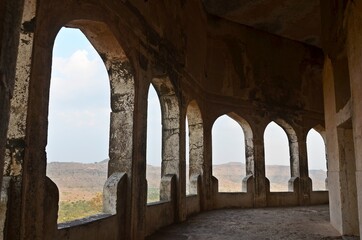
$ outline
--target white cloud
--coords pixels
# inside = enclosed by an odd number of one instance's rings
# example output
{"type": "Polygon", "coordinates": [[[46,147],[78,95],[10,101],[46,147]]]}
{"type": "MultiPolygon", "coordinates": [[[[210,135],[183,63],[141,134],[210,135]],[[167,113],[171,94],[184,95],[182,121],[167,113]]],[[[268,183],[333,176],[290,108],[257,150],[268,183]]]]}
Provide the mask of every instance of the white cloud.
{"type": "Polygon", "coordinates": [[[53,61],[49,109],[48,142],[47,151],[48,161],[70,161],[91,162],[100,161],[108,157],[109,127],[110,93],[108,76],[103,63],[96,51],[90,51],[78,49],[69,56],[65,57],[54,56],[53,61]]]}
{"type": "Polygon", "coordinates": [[[52,91],[51,92],[51,98],[55,101],[62,101],[76,98],[79,96],[88,96],[97,95],[99,91],[109,91],[108,77],[102,61],[99,57],[92,56],[87,50],[76,50],[69,58],[53,57],[53,64],[51,84],[52,91]]]}

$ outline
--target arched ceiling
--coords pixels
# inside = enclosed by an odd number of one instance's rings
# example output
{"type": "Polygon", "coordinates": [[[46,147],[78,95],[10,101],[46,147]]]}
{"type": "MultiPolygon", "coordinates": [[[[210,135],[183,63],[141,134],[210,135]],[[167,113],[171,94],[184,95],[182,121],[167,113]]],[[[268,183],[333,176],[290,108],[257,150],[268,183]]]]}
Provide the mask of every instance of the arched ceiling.
{"type": "Polygon", "coordinates": [[[241,24],[249,26],[256,29],[264,31],[315,46],[320,47],[321,24],[320,11],[320,0],[203,0],[206,11],[210,14],[241,24]]]}

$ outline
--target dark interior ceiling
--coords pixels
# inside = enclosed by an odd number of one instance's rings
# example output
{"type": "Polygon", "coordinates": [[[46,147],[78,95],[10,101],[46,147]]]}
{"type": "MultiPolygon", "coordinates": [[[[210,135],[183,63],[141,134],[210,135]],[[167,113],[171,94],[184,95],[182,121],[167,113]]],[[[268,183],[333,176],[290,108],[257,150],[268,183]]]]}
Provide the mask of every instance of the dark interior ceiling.
{"type": "Polygon", "coordinates": [[[315,46],[320,47],[321,24],[320,15],[320,0],[203,0],[206,11],[210,14],[218,16],[237,23],[242,24],[264,31],[315,46]]]}

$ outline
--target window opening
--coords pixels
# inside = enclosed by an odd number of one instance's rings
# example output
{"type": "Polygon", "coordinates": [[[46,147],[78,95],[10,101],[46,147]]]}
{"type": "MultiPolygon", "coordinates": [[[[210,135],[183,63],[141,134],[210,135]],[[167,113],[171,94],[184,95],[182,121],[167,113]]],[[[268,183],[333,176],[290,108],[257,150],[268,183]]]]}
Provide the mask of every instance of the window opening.
{"type": "Polygon", "coordinates": [[[288,182],[291,177],[290,162],[289,143],[287,135],[283,128],[274,122],[271,122],[266,128],[264,134],[265,161],[266,169],[266,176],[270,182],[270,191],[277,192],[288,191],[288,182]]]}
{"type": "Polygon", "coordinates": [[[109,78],[103,62],[99,55],[81,31],[77,29],[62,28],[55,39],[53,54],[49,106],[48,144],[46,149],[47,153],[47,175],[58,185],[60,197],[59,202],[58,223],[70,221],[97,214],[102,212],[102,198],[103,186],[107,178],[109,130],[110,96],[109,78]]]}
{"type": "Polygon", "coordinates": [[[151,84],[149,88],[148,97],[147,130],[147,151],[146,155],[147,163],[146,177],[148,185],[147,194],[147,203],[155,202],[160,200],[161,169],[162,153],[161,155],[162,145],[162,141],[161,108],[159,98],[153,85],[151,84]]]}
{"type": "Polygon", "coordinates": [[[219,185],[219,192],[241,192],[242,188],[242,181],[245,176],[245,140],[244,133],[240,125],[234,120],[227,115],[223,115],[216,120],[212,129],[212,146],[213,168],[213,175],[218,179],[219,185]]]}
{"type": "Polygon", "coordinates": [[[312,180],[312,186],[313,190],[326,190],[327,168],[327,164],[325,147],[325,143],[322,136],[315,129],[311,129],[307,135],[307,154],[308,158],[309,176],[312,180]]]}

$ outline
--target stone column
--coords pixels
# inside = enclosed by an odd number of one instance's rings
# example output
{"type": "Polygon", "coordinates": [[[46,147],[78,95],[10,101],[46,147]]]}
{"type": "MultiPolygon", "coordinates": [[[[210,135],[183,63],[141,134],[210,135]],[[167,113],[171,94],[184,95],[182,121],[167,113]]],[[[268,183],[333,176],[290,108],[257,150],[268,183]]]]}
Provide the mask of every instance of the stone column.
{"type": "Polygon", "coordinates": [[[121,63],[112,64],[111,79],[112,105],[109,154],[110,158],[108,174],[110,175],[116,172],[125,172],[128,178],[127,189],[127,198],[125,202],[126,214],[126,219],[122,222],[126,223],[124,239],[144,239],[146,204],[147,201],[146,168],[147,108],[148,74],[136,66],[137,72],[134,73],[128,61],[121,63]]]}
{"type": "Polygon", "coordinates": [[[10,103],[13,93],[15,78],[16,61],[19,42],[19,38],[22,16],[24,1],[18,1],[2,0],[0,3],[0,72],[0,170],[0,187],[2,180],[3,172],[2,172],[4,161],[6,138],[10,114],[10,103]]]}
{"type": "Polygon", "coordinates": [[[300,131],[297,131],[298,140],[299,156],[299,171],[300,185],[299,202],[302,205],[308,205],[310,202],[310,194],[312,190],[312,182],[309,176],[308,164],[307,149],[306,136],[307,132],[301,129],[300,131]]]}
{"type": "Polygon", "coordinates": [[[267,192],[269,192],[270,184],[269,186],[269,181],[265,176],[265,164],[264,141],[264,128],[252,128],[255,129],[253,137],[254,143],[254,155],[255,153],[254,160],[255,165],[254,168],[254,179],[255,183],[254,196],[254,207],[263,207],[267,206],[267,192]]]}
{"type": "MultiPolygon", "coordinates": [[[[351,127],[351,113],[349,110],[349,102],[341,109],[337,113],[336,108],[336,98],[335,91],[339,91],[335,87],[335,81],[342,81],[335,78],[341,75],[335,73],[339,71],[333,68],[331,60],[327,57],[325,63],[323,75],[324,96],[326,127],[326,134],[328,154],[328,173],[330,208],[330,217],[332,225],[342,234],[347,235],[358,235],[358,225],[356,195],[355,163],[353,145],[353,139],[351,127]]],[[[348,84],[349,76],[344,75],[343,81],[348,84]]],[[[341,67],[341,64],[334,67],[341,67]]]]}
{"type": "MultiPolygon", "coordinates": [[[[26,145],[28,102],[31,74],[32,58],[34,43],[35,22],[36,10],[36,0],[26,0],[24,1],[19,1],[17,7],[17,11],[22,11],[20,25],[20,34],[18,38],[18,46],[14,45],[6,47],[14,47],[17,52],[16,69],[13,94],[10,104],[10,114],[5,154],[4,175],[12,177],[12,182],[10,192],[11,200],[11,205],[7,227],[7,235],[9,239],[41,239],[43,235],[43,218],[40,201],[35,204],[34,199],[42,198],[42,194],[38,195],[38,190],[43,188],[43,184],[38,181],[39,185],[33,184],[23,175],[29,171],[25,162],[25,151],[31,147],[26,145]]],[[[9,75],[5,74],[2,78],[14,77],[9,71],[9,75]]],[[[42,169],[40,164],[39,168],[42,169]]]]}
{"type": "Polygon", "coordinates": [[[111,111],[110,119],[109,154],[108,177],[117,172],[124,172],[130,175],[132,168],[133,134],[133,118],[135,94],[134,91],[134,75],[133,70],[128,60],[121,62],[115,62],[107,63],[107,66],[109,74],[111,90],[111,111]]]}
{"type": "Polygon", "coordinates": [[[130,215],[127,215],[130,227],[130,234],[124,239],[143,239],[144,237],[146,213],[147,195],[146,172],[146,154],[147,132],[147,101],[149,81],[148,82],[149,77],[146,72],[143,72],[139,66],[134,66],[137,71],[135,74],[135,83],[134,87],[135,91],[135,100],[133,120],[133,155],[131,164],[132,168],[128,177],[130,181],[128,184],[131,189],[129,189],[129,196],[127,196],[129,204],[125,207],[129,208],[130,215]]]}
{"type": "MultiPolygon", "coordinates": [[[[176,94],[175,89],[172,84],[170,79],[166,76],[161,78],[154,78],[152,82],[156,88],[159,95],[162,114],[162,156],[161,173],[162,177],[171,174],[176,175],[176,189],[177,197],[173,200],[176,201],[175,218],[176,221],[183,221],[186,217],[186,212],[184,211],[185,201],[185,162],[180,160],[185,158],[184,151],[180,151],[182,145],[184,147],[184,134],[181,138],[180,132],[184,132],[185,126],[185,116],[181,116],[180,111],[180,100],[176,94]],[[182,140],[183,144],[180,144],[182,140]]],[[[166,194],[161,193],[161,196],[166,194]]]]}
{"type": "Polygon", "coordinates": [[[359,109],[357,95],[361,94],[359,86],[360,82],[360,52],[358,47],[360,44],[360,20],[356,20],[361,16],[353,15],[358,8],[361,9],[361,3],[352,1],[321,0],[322,37],[323,43],[323,48],[326,55],[323,76],[324,99],[325,109],[326,133],[328,157],[328,184],[330,204],[330,217],[332,225],[342,234],[351,235],[359,235],[359,230],[356,178],[356,169],[359,169],[359,164],[357,148],[361,148],[354,141],[359,134],[358,133],[359,109]],[[354,147],[356,147],[356,155],[354,152],[354,147]],[[351,86],[356,89],[351,90],[351,86]]]}
{"type": "Polygon", "coordinates": [[[210,210],[213,208],[214,195],[213,197],[212,166],[212,123],[209,122],[208,119],[204,119],[204,128],[203,132],[204,138],[204,162],[203,167],[202,184],[201,182],[202,189],[202,193],[200,197],[201,201],[201,211],[210,210]]]}
{"type": "MultiPolygon", "coordinates": [[[[192,101],[189,105],[187,109],[187,113],[189,132],[189,165],[190,163],[189,170],[189,174],[190,178],[198,175],[203,176],[204,150],[203,124],[201,113],[199,108],[196,102],[192,101]]],[[[197,189],[197,185],[192,185],[190,181],[190,194],[197,194],[198,190],[200,192],[201,189],[197,189]]],[[[197,184],[196,182],[193,184],[197,184]]]]}
{"type": "MultiPolygon", "coordinates": [[[[358,209],[359,231],[360,235],[362,232],[362,147],[362,107],[361,109],[362,101],[362,67],[361,69],[362,61],[362,28],[361,30],[362,22],[362,4],[360,0],[350,5],[350,12],[348,28],[348,36],[347,51],[349,67],[349,72],[351,88],[352,105],[353,139],[355,148],[354,150],[354,154],[356,162],[356,174],[357,196],[358,209]]],[[[357,208],[353,210],[357,213],[357,208]]]]}

